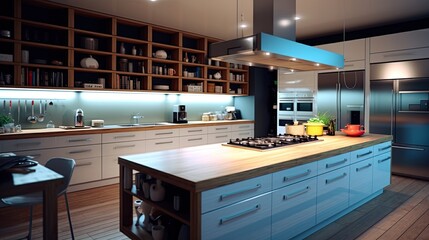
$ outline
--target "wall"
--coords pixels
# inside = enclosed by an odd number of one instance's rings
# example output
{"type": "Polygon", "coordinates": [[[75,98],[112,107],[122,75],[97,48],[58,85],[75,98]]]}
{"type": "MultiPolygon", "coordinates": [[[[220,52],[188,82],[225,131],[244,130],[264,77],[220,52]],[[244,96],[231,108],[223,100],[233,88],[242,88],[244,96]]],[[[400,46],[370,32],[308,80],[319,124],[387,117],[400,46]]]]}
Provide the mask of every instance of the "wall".
{"type": "MultiPolygon", "coordinates": [[[[225,106],[234,105],[234,97],[221,95],[173,94],[151,93],[130,93],[108,92],[98,92],[50,91],[24,90],[0,90],[0,95],[1,105],[6,99],[6,108],[2,108],[0,113],[8,114],[9,110],[8,106],[9,100],[13,101],[12,115],[16,124],[20,123],[24,129],[31,128],[44,128],[50,119],[56,126],[65,125],[74,125],[74,116],[76,108],[82,108],[85,116],[85,125],[90,125],[91,119],[104,119],[106,125],[111,124],[117,124],[132,123],[133,120],[131,116],[139,113],[145,117],[141,122],[157,122],[172,121],[172,113],[173,105],[178,104],[182,104],[186,105],[188,116],[188,120],[201,120],[202,113],[206,112],[223,111],[225,106]],[[53,105],[48,105],[47,112],[44,122],[32,124],[26,120],[31,113],[31,100],[36,98],[35,105],[35,114],[39,115],[39,99],[48,100],[48,103],[52,101],[53,105]],[[19,122],[17,118],[17,103],[19,98],[21,101],[21,116],[19,122]],[[27,112],[24,111],[24,100],[27,99],[27,112]]],[[[252,114],[245,113],[244,116],[251,118],[252,114]]]]}

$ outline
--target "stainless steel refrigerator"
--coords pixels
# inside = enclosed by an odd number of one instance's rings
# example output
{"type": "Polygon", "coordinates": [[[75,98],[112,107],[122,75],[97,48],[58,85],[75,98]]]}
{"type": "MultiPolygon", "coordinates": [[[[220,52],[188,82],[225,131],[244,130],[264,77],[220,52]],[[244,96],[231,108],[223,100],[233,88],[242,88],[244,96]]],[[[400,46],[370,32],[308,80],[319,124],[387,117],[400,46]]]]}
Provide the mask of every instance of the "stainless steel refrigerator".
{"type": "Polygon", "coordinates": [[[400,175],[429,180],[429,111],[428,107],[429,93],[429,60],[418,60],[414,61],[384,63],[371,65],[370,97],[370,118],[369,127],[371,133],[388,134],[393,135],[392,158],[392,173],[400,175]]]}
{"type": "Polygon", "coordinates": [[[327,113],[336,118],[336,126],[337,130],[343,128],[348,124],[359,124],[364,125],[364,81],[365,75],[363,70],[357,71],[349,71],[330,73],[318,73],[317,110],[318,114],[327,113]]]}

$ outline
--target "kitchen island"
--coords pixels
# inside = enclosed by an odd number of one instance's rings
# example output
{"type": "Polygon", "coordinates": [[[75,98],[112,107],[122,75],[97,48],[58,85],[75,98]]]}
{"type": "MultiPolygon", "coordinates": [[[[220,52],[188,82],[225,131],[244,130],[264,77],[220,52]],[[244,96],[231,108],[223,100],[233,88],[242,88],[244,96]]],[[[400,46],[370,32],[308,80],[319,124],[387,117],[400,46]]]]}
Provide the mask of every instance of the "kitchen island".
{"type": "Polygon", "coordinates": [[[252,239],[279,239],[310,234],[380,194],[390,182],[390,147],[392,136],[370,134],[356,138],[344,136],[341,132],[336,135],[320,137],[321,141],[295,145],[278,149],[259,151],[215,144],[159,152],[131,155],[119,157],[120,171],[120,230],[133,239],[149,236],[147,232],[135,224],[133,213],[133,197],[137,197],[158,210],[170,220],[171,226],[184,225],[188,227],[191,239],[209,239],[251,236],[252,239]],[[143,192],[133,183],[133,170],[150,176],[154,179],[161,180],[166,190],[165,200],[161,201],[153,201],[144,197],[143,192]],[[173,196],[180,197],[180,207],[178,211],[173,207],[173,196]]]}

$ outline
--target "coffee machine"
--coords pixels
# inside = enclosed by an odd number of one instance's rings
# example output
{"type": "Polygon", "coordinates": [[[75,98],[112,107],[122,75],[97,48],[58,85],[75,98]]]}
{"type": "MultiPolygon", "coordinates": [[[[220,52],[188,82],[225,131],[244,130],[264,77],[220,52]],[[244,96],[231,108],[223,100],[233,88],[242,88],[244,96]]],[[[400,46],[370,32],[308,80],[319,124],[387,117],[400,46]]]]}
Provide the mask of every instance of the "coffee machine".
{"type": "Polygon", "coordinates": [[[187,116],[186,109],[185,105],[174,105],[173,108],[173,123],[187,123],[187,116]]]}

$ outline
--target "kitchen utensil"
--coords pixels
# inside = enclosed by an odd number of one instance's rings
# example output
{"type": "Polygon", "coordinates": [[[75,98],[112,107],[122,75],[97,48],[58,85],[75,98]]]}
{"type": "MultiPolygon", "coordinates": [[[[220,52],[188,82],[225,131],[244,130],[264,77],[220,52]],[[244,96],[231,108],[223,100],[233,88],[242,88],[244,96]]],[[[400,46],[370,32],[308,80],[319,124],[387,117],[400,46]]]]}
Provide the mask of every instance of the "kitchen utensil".
{"type": "Polygon", "coordinates": [[[312,136],[319,136],[323,135],[323,128],[324,124],[322,123],[306,123],[302,124],[307,127],[306,128],[307,135],[312,136]]]}
{"type": "Polygon", "coordinates": [[[20,124],[20,114],[21,104],[20,100],[18,100],[17,115],[17,122],[18,124],[14,127],[16,127],[16,131],[19,132],[20,132],[22,128],[20,124]]]}
{"type": "Polygon", "coordinates": [[[31,107],[32,114],[27,119],[29,122],[33,124],[37,122],[37,116],[35,116],[34,111],[34,100],[32,100],[31,107]]]}
{"type": "Polygon", "coordinates": [[[98,39],[87,37],[83,37],[82,40],[82,45],[83,45],[85,49],[96,50],[98,50],[98,39]]]}
{"type": "Polygon", "coordinates": [[[6,113],[6,100],[3,100],[3,112],[6,113]]]}
{"type": "Polygon", "coordinates": [[[163,59],[167,59],[167,52],[164,50],[157,50],[154,54],[153,52],[153,57],[163,59]]]}
{"type": "Polygon", "coordinates": [[[9,103],[9,110],[8,114],[11,118],[12,116],[12,100],[10,100],[9,103]]]}
{"type": "Polygon", "coordinates": [[[38,122],[43,122],[44,120],[44,116],[42,104],[42,100],[40,100],[39,103],[39,115],[37,119],[38,122]]]}
{"type": "Polygon", "coordinates": [[[27,100],[25,100],[24,105],[24,113],[27,114],[27,100]]]}
{"type": "Polygon", "coordinates": [[[304,125],[287,125],[286,129],[286,133],[292,135],[305,135],[305,130],[304,125]]]}

